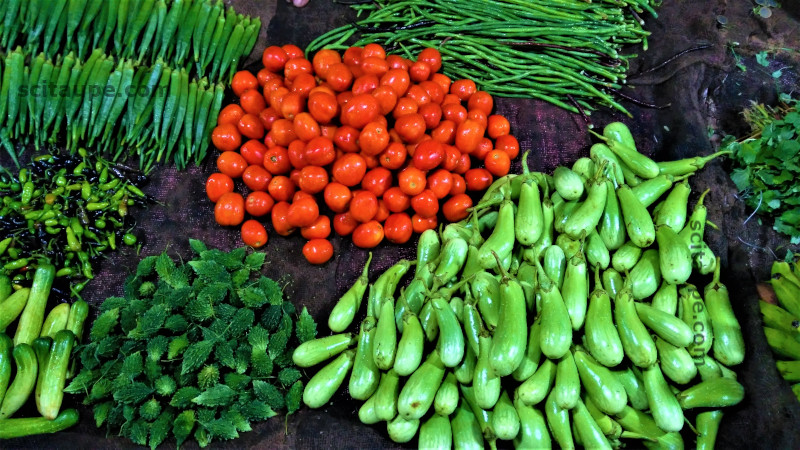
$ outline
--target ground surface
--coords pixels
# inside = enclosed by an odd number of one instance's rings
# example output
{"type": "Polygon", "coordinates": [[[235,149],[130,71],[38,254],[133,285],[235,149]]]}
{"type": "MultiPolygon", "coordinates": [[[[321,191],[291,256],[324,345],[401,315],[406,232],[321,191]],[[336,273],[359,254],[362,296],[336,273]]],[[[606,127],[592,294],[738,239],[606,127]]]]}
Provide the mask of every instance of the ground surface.
{"type": "MultiPolygon", "coordinates": [[[[652,31],[649,50],[632,62],[629,94],[650,102],[671,107],[659,110],[624,104],[634,114],[632,119],[601,110],[592,116],[597,125],[620,119],[631,127],[640,149],[660,160],[708,154],[715,149],[721,135],[747,132],[739,112],[753,100],[773,105],[779,92],[797,91],[800,59],[800,3],[788,1],[767,20],[754,17],[750,0],[665,1],[657,18],[647,18],[646,28],[652,31]],[[640,76],[633,75],[654,67],[682,50],[702,44],[710,44],[710,48],[689,53],[657,70],[640,76]],[[755,53],[768,50],[770,66],[756,64],[755,53]],[[719,14],[728,18],[728,26],[718,27],[719,14]],[[785,67],[780,78],[774,79],[770,73],[785,67]]],[[[778,375],[760,328],[755,283],[767,278],[774,251],[783,256],[785,240],[754,219],[744,223],[750,212],[739,198],[725,170],[725,162],[714,162],[691,180],[694,193],[711,187],[708,198],[709,218],[723,231],[709,231],[706,237],[725,265],[723,280],[728,286],[745,334],[748,356],[738,370],[748,395],[742,404],[726,413],[719,434],[719,448],[796,448],[800,447],[800,405],[778,375]]],[[[175,255],[188,255],[188,237],[202,239],[227,250],[239,245],[238,232],[214,225],[212,207],[204,195],[203,180],[212,171],[211,164],[179,173],[171,169],[157,169],[148,189],[165,204],[138,214],[146,242],[142,254],[156,254],[166,247],[175,255]]],[[[394,448],[383,427],[366,427],[357,422],[356,405],[339,394],[329,406],[318,410],[303,409],[285,422],[276,418],[258,426],[235,441],[213,445],[222,448],[394,448]]],[[[286,239],[275,236],[268,245],[266,275],[287,280],[286,297],[298,305],[306,305],[323,325],[335,301],[356,279],[367,255],[345,239],[335,239],[336,258],[323,267],[309,267],[301,256],[301,237],[286,239]]],[[[496,99],[497,111],[508,116],[524,150],[533,149],[529,164],[533,169],[547,171],[587,154],[590,142],[585,122],[578,117],[538,101],[496,99]]],[[[315,36],[349,19],[349,9],[326,0],[312,0],[306,8],[298,10],[280,0],[229,0],[240,12],[263,17],[262,37],[249,61],[255,63],[266,45],[293,43],[303,47],[315,36]]],[[[107,436],[93,426],[90,410],[82,410],[83,421],[77,428],[56,435],[2,443],[3,448],[132,448],[132,443],[119,437],[107,436]]],[[[87,287],[86,298],[95,304],[120,291],[123,279],[139,258],[133,254],[117,253],[101,266],[97,280],[87,287]]],[[[383,246],[375,251],[373,275],[402,258],[413,256],[413,247],[383,246]]]]}

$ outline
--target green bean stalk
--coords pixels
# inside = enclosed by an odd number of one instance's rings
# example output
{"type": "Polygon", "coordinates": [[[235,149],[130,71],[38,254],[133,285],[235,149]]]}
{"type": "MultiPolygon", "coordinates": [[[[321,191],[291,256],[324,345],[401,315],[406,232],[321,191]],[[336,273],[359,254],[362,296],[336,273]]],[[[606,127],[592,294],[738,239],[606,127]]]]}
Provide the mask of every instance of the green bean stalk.
{"type": "MultiPolygon", "coordinates": [[[[740,402],[746,393],[729,366],[743,362],[744,344],[722,280],[719,258],[714,259],[713,277],[702,290],[694,286],[707,274],[692,266],[689,246],[704,240],[697,222],[705,213],[701,196],[690,215],[684,180],[659,175],[659,164],[637,151],[631,134],[622,123],[609,124],[603,136],[629,155],[615,159],[597,152],[573,168],[559,168],[553,175],[528,171],[498,179],[465,220],[421,236],[417,272],[408,272],[408,288],[383,300],[379,321],[389,317],[385,308],[395,306],[395,318],[405,325],[399,340],[384,340],[398,348],[393,366],[376,354],[372,365],[363,361],[379,309],[372,306],[358,328],[351,326],[338,352],[350,347],[360,364],[346,364],[343,358],[305,363],[325,374],[336,370],[335,382],[325,389],[306,390],[306,405],[317,408],[329,403],[344,380],[342,371],[350,370],[350,396],[365,403],[358,415],[365,424],[386,423],[389,438],[406,443],[418,432],[420,447],[453,444],[474,447],[476,435],[493,449],[504,440],[521,447],[558,445],[615,448],[625,445],[682,446],[681,429],[696,417],[704,446],[712,448],[716,435],[703,407],[722,410],[740,402]],[[615,171],[635,172],[641,186],[634,190],[615,171]],[[602,223],[609,237],[620,234],[624,242],[599,237],[597,229],[602,223]],[[691,215],[686,236],[668,226],[681,224],[691,215]],[[378,387],[389,379],[394,397],[378,387]],[[657,228],[653,222],[653,209],[663,211],[657,228]],[[677,220],[662,216],[671,210],[684,218],[677,220]],[[633,159],[637,168],[622,167],[633,159]]],[[[795,340],[800,320],[786,321],[793,313],[774,314],[774,340],[782,339],[784,354],[800,360],[800,348],[795,340]]],[[[800,294],[800,284],[788,286],[791,270],[781,270],[773,284],[800,294]]],[[[304,343],[324,355],[331,336],[304,343]]],[[[794,382],[800,383],[800,363],[781,366],[794,382]]],[[[405,259],[384,272],[377,281],[408,266],[405,259]]]]}
{"type": "Polygon", "coordinates": [[[636,55],[620,54],[625,45],[640,45],[647,51],[647,38],[650,33],[643,29],[640,13],[647,12],[657,18],[654,8],[659,2],[651,0],[638,0],[621,3],[607,1],[585,2],[576,0],[524,2],[509,0],[439,0],[424,2],[383,0],[352,5],[361,19],[318,36],[306,49],[308,56],[323,48],[342,50],[350,46],[361,46],[375,41],[396,54],[410,55],[427,46],[437,48],[442,55],[446,75],[454,79],[466,78],[474,80],[481,89],[498,96],[534,98],[546,101],[573,112],[587,112],[604,105],[629,114],[615,97],[615,92],[625,84],[628,60],[636,55]]]}
{"type": "Polygon", "coordinates": [[[129,209],[148,204],[154,200],[139,189],[147,179],[139,171],[108,162],[81,149],[74,155],[60,153],[46,154],[35,157],[31,163],[14,174],[8,173],[0,174],[0,237],[0,274],[8,277],[17,289],[27,287],[36,267],[47,262],[55,266],[56,288],[64,299],[71,295],[78,295],[88,281],[94,277],[94,264],[104,255],[121,247],[136,247],[139,242],[134,230],[135,224],[129,209]]]}

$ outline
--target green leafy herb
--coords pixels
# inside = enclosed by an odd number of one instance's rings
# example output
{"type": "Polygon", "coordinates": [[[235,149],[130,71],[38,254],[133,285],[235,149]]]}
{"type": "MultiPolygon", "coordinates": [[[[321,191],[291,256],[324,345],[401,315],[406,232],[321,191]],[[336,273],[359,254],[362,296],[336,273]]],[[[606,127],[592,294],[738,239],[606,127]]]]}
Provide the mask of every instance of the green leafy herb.
{"type": "Polygon", "coordinates": [[[800,244],[800,183],[796,180],[800,179],[800,112],[798,112],[798,100],[782,97],[783,103],[773,109],[757,103],[745,111],[744,115],[752,130],[752,136],[737,141],[730,135],[722,142],[725,148],[732,151],[732,159],[735,165],[731,173],[731,177],[748,205],[760,215],[774,219],[773,227],[776,231],[788,235],[792,244],[800,244]]]}
{"type": "Polygon", "coordinates": [[[244,247],[228,252],[208,248],[202,241],[190,240],[190,246],[197,256],[185,262],[176,263],[166,254],[145,257],[124,285],[124,297],[109,297],[100,308],[101,313],[90,329],[89,342],[74,349],[83,366],[64,392],[84,396],[84,404],[92,405],[96,424],[130,439],[137,444],[154,448],[174,435],[179,446],[192,436],[202,448],[215,441],[232,439],[251,429],[251,422],[266,420],[284,409],[288,415],[299,409],[302,393],[301,372],[291,364],[293,347],[316,336],[316,323],[304,307],[298,315],[293,304],[284,302],[280,284],[259,274],[266,258],[261,253],[250,253],[244,247]]]}

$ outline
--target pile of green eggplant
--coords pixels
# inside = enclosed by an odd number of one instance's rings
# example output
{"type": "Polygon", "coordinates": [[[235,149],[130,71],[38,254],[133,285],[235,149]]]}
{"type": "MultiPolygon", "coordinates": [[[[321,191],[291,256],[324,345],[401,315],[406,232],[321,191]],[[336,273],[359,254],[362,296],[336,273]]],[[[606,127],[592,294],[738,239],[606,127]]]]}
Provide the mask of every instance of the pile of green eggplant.
{"type": "Polygon", "coordinates": [[[18,154],[13,142],[32,143],[38,148],[49,143],[61,143],[65,137],[67,147],[74,151],[80,146],[91,148],[93,152],[114,161],[136,157],[141,169],[148,172],[156,162],[172,159],[180,169],[191,163],[199,163],[205,156],[224,94],[225,84],[191,79],[187,70],[172,68],[160,58],[151,66],[143,65],[132,59],[118,59],[97,49],[84,59],[70,53],[53,61],[40,53],[35,58],[18,47],[13,52],[0,58],[3,73],[0,83],[0,142],[16,163],[18,154]]]}
{"type": "Polygon", "coordinates": [[[0,0],[0,46],[7,52],[19,45],[28,53],[35,54],[41,52],[48,58],[73,52],[83,60],[96,49],[141,63],[153,65],[160,60],[173,67],[186,69],[189,74],[198,78],[207,77],[213,81],[230,81],[239,64],[253,50],[261,25],[260,19],[238,14],[229,6],[226,11],[223,0],[0,0]]]}
{"type": "Polygon", "coordinates": [[[745,392],[731,367],[742,362],[745,350],[741,331],[720,278],[720,262],[702,241],[707,217],[702,195],[691,211],[688,206],[691,191],[686,179],[716,155],[659,163],[638,152],[629,129],[619,122],[604,128],[601,142],[570,168],[560,167],[551,175],[527,171],[497,179],[464,221],[421,234],[416,261],[402,260],[369,283],[368,266],[353,287],[341,297],[331,311],[328,324],[333,334],[300,345],[293,354],[296,365],[317,369],[304,390],[304,402],[313,409],[326,405],[348,378],[349,396],[364,402],[357,413],[364,424],[384,422],[390,439],[406,443],[417,437],[419,448],[495,448],[499,441],[510,441],[518,448],[576,447],[609,448],[630,445],[681,449],[688,433],[683,424],[691,422],[698,448],[713,448],[723,409],[741,402],[745,392]],[[365,296],[366,314],[357,330],[351,328],[365,296]],[[411,280],[396,294],[408,274],[411,280]],[[693,283],[706,282],[703,290],[693,283]]]}
{"type": "Polygon", "coordinates": [[[774,291],[777,304],[761,300],[760,305],[766,339],[777,359],[776,364],[780,374],[791,386],[794,394],[800,401],[800,266],[799,262],[790,263],[783,261],[775,261],[772,266],[770,283],[774,291]]]}
{"type": "Polygon", "coordinates": [[[0,277],[0,439],[5,439],[60,431],[73,426],[78,422],[78,412],[74,409],[62,409],[65,382],[74,372],[71,355],[73,347],[79,343],[89,311],[89,305],[81,299],[72,304],[62,303],[55,306],[44,316],[56,272],[55,267],[46,263],[37,266],[31,287],[20,287],[14,292],[7,278],[0,277]],[[30,400],[34,401],[40,416],[20,418],[14,416],[30,400]],[[16,322],[16,328],[9,327],[16,322]]]}

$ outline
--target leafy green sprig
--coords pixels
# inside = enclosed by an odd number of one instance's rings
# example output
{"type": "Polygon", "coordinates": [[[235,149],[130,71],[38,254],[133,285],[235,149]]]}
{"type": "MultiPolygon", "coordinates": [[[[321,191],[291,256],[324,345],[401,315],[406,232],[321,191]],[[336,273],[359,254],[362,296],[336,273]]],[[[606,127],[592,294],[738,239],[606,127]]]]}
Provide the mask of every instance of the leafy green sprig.
{"type": "Polygon", "coordinates": [[[202,448],[216,440],[232,439],[251,429],[251,424],[275,416],[280,409],[292,414],[300,407],[303,388],[302,374],[292,363],[293,346],[316,337],[316,324],[305,307],[298,315],[292,303],[284,301],[281,288],[275,281],[259,274],[265,259],[264,253],[249,253],[244,247],[227,252],[208,248],[200,241],[190,240],[196,258],[178,265],[165,253],[144,258],[124,284],[124,297],[111,297],[105,300],[91,329],[88,343],[75,350],[83,368],[64,391],[85,396],[84,404],[93,406],[95,423],[130,439],[137,444],[155,448],[173,434],[179,446],[192,435],[202,448]]]}

